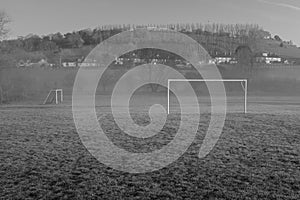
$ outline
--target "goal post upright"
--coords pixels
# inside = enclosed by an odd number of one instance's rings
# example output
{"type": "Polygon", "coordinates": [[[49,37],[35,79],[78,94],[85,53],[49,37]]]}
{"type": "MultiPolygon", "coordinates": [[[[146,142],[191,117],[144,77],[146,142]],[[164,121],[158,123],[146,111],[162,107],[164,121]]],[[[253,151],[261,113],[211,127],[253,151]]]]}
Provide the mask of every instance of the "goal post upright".
{"type": "Polygon", "coordinates": [[[248,89],[248,80],[246,79],[168,79],[168,85],[167,97],[168,101],[167,106],[168,115],[170,112],[170,83],[173,82],[240,82],[245,84],[243,85],[242,83],[243,92],[244,90],[244,111],[245,115],[247,113],[247,109],[248,89]]]}
{"type": "Polygon", "coordinates": [[[44,104],[46,104],[49,97],[50,97],[51,93],[51,91],[50,91],[47,96],[43,103],[44,104]]]}
{"type": "Polygon", "coordinates": [[[244,99],[244,112],[246,115],[247,111],[247,103],[248,89],[248,81],[249,80],[245,79],[245,86],[244,90],[245,94],[244,99]]]}
{"type": "Polygon", "coordinates": [[[58,90],[55,90],[55,101],[57,105],[58,103],[58,90]]]}
{"type": "Polygon", "coordinates": [[[50,90],[46,98],[43,103],[44,104],[49,104],[53,103],[58,104],[63,102],[63,90],[61,89],[53,89],[51,90],[50,90]]]}
{"type": "Polygon", "coordinates": [[[63,90],[61,88],[61,102],[63,102],[63,90]]]}
{"type": "Polygon", "coordinates": [[[167,102],[168,100],[167,105],[167,112],[169,115],[170,111],[169,109],[170,109],[169,103],[170,101],[170,79],[168,79],[168,83],[167,84],[168,88],[167,95],[167,102]]]}

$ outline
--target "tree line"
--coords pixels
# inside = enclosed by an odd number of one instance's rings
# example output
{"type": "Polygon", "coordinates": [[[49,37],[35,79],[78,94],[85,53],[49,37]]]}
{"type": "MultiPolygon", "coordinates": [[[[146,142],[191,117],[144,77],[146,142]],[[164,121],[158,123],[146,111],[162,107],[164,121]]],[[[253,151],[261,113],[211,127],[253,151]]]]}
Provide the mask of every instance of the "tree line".
{"type": "Polygon", "coordinates": [[[201,40],[197,42],[202,42],[209,37],[214,36],[210,39],[212,43],[217,42],[217,37],[223,37],[227,38],[228,42],[231,42],[230,38],[234,38],[237,40],[245,42],[249,39],[257,39],[271,36],[271,34],[255,24],[228,24],[230,25],[213,23],[209,24],[202,24],[200,23],[192,24],[188,23],[184,24],[154,25],[150,24],[146,26],[124,25],[112,25],[104,26],[93,29],[87,29],[64,34],[58,33],[46,35],[47,36],[30,35],[13,40],[6,40],[1,42],[1,51],[10,52],[17,48],[30,52],[37,51],[58,51],[59,49],[74,48],[79,48],[85,45],[96,45],[108,38],[123,31],[130,30],[142,27],[149,27],[166,28],[184,33],[189,34],[196,39],[201,40]],[[204,38],[198,37],[200,36],[204,36],[204,38]]]}

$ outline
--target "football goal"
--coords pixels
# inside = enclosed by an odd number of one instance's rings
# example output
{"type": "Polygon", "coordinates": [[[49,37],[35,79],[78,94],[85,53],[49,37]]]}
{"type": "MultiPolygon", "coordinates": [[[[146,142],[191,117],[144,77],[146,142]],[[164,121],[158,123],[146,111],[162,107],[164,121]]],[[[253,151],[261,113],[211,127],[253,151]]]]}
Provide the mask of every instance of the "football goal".
{"type": "Polygon", "coordinates": [[[63,102],[63,90],[61,89],[52,89],[54,90],[50,90],[44,102],[42,103],[45,104],[58,104],[63,102]]]}
{"type": "MultiPolygon", "coordinates": [[[[242,91],[243,91],[243,111],[246,115],[247,111],[247,103],[248,83],[247,79],[168,79],[167,98],[167,109],[168,115],[170,112],[170,87],[172,82],[231,82],[241,84],[240,86],[242,91]]],[[[227,95],[227,92],[226,93],[227,95]]]]}

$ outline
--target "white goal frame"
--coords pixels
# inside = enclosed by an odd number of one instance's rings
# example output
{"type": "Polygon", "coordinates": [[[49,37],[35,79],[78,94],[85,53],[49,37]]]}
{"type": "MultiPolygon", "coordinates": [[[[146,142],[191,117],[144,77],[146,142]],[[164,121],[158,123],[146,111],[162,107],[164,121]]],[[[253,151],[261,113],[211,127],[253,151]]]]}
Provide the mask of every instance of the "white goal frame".
{"type": "Polygon", "coordinates": [[[60,102],[63,102],[63,90],[61,89],[52,89],[54,90],[50,90],[46,98],[43,103],[44,104],[46,104],[48,99],[52,92],[55,92],[55,104],[58,104],[59,100],[58,102],[58,97],[60,97],[60,102]],[[60,92],[60,95],[57,94],[60,92]]]}
{"type": "Polygon", "coordinates": [[[170,83],[173,82],[240,82],[243,90],[244,92],[244,112],[246,115],[247,111],[248,86],[248,80],[246,79],[168,79],[168,84],[167,99],[168,97],[167,109],[168,115],[170,112],[170,83]],[[243,84],[244,82],[244,86],[243,84]]]}

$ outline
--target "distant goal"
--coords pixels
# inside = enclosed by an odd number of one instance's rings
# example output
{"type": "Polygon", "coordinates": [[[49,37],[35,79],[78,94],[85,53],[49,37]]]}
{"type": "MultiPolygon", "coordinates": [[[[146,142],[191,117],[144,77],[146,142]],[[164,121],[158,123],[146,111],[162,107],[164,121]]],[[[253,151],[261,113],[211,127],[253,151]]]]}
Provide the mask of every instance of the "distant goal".
{"type": "Polygon", "coordinates": [[[248,87],[248,83],[247,79],[168,79],[167,98],[167,109],[168,115],[170,112],[170,91],[171,83],[174,82],[240,82],[243,93],[243,111],[246,115],[247,111],[247,106],[248,87]]]}
{"type": "Polygon", "coordinates": [[[54,90],[50,90],[46,98],[43,103],[44,104],[59,104],[63,102],[63,90],[61,89],[52,89],[54,90]]]}

